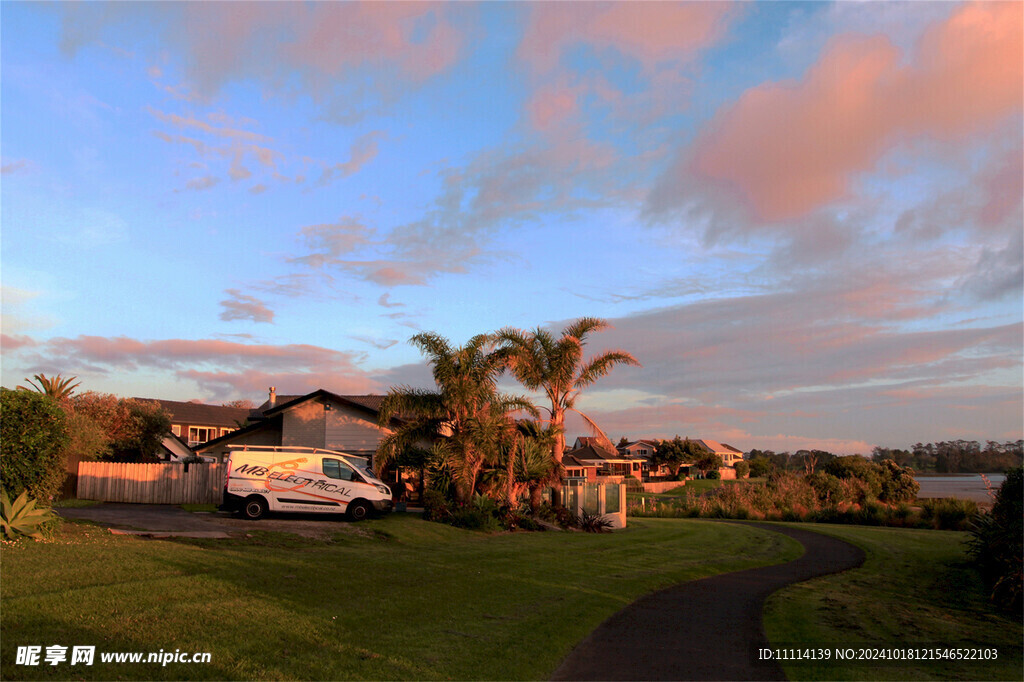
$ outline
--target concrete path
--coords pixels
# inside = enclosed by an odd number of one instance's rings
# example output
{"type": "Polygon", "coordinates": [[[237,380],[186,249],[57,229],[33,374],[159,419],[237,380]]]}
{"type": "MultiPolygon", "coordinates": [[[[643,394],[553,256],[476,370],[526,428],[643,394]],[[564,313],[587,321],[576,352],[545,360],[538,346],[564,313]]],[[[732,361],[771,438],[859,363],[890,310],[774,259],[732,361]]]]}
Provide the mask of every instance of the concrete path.
{"type": "Polygon", "coordinates": [[[803,557],[787,563],[720,575],[682,584],[644,597],[609,618],[574,649],[554,674],[553,680],[786,680],[781,667],[775,662],[760,663],[753,659],[756,648],[768,645],[762,622],[764,600],[776,590],[794,583],[860,566],[865,560],[864,552],[851,544],[820,534],[787,526],[753,523],[758,527],[786,535],[800,542],[806,548],[803,557]]]}

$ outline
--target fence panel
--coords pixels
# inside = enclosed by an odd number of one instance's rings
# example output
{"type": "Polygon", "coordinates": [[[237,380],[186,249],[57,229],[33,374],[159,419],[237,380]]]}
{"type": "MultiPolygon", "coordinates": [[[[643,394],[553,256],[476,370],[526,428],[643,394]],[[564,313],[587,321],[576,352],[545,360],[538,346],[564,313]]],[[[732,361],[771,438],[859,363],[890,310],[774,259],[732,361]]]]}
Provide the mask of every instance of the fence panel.
{"type": "Polygon", "coordinates": [[[187,472],[183,463],[161,463],[151,464],[96,462],[81,462],[78,466],[78,481],[77,494],[79,498],[113,502],[160,504],[215,504],[220,502],[226,464],[190,463],[187,472]]]}

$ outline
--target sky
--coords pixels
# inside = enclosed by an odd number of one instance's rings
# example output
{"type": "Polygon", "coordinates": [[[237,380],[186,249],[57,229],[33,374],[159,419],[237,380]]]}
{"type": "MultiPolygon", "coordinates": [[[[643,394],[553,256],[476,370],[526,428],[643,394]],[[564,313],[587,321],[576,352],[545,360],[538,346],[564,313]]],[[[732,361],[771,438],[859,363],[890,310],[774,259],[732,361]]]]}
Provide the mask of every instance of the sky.
{"type": "MultiPolygon", "coordinates": [[[[37,373],[79,377],[80,390],[215,403],[324,389],[344,394],[385,393],[393,385],[431,386],[430,372],[408,338],[423,330],[458,343],[504,327],[560,329],[582,315],[603,318],[613,327],[588,339],[587,355],[618,347],[633,353],[643,367],[619,367],[584,392],[579,404],[614,440],[682,436],[723,441],[744,450],[817,448],[845,454],[951,439],[1016,440],[1024,436],[1024,262],[1022,86],[1024,6],[1021,2],[517,3],[25,3],[0,2],[0,205],[3,385],[11,388],[37,373]]],[[[586,433],[571,421],[568,437],[586,433]]]]}

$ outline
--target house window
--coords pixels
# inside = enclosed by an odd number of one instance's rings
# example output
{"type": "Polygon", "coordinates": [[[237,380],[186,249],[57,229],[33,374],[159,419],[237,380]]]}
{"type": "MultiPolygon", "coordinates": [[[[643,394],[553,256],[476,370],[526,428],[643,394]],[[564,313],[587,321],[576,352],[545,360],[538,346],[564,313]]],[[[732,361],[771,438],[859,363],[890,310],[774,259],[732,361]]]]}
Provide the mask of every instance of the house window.
{"type": "Polygon", "coordinates": [[[173,434],[176,436],[180,437],[181,435],[181,425],[175,424],[173,424],[171,429],[173,434]]]}
{"type": "Polygon", "coordinates": [[[199,444],[204,443],[217,437],[217,429],[212,427],[189,427],[189,435],[188,437],[189,445],[199,444]]]}

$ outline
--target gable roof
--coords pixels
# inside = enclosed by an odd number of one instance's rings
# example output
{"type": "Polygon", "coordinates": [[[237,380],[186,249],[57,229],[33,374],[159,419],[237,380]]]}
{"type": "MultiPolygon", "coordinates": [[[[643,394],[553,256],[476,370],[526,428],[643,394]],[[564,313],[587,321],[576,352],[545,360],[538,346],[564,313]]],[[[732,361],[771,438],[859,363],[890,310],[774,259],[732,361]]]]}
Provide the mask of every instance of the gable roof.
{"type": "Polygon", "coordinates": [[[563,467],[582,468],[597,468],[596,464],[585,462],[576,458],[576,456],[572,454],[565,454],[563,457],[563,467]]]}
{"type": "Polygon", "coordinates": [[[640,461],[639,458],[623,455],[615,451],[610,451],[590,445],[572,451],[563,456],[563,463],[566,456],[571,456],[580,461],[586,460],[597,461],[640,461]]]}
{"type": "Polygon", "coordinates": [[[382,403],[385,396],[372,394],[360,395],[340,395],[321,388],[314,392],[302,395],[278,395],[273,406],[267,401],[253,411],[253,418],[262,419],[291,408],[303,402],[319,398],[324,398],[352,406],[376,416],[379,412],[382,403]]]}
{"type": "Polygon", "coordinates": [[[727,444],[723,444],[716,441],[704,439],[696,441],[714,453],[741,454],[743,452],[727,444]]]}
{"type": "Polygon", "coordinates": [[[177,423],[201,426],[212,426],[236,428],[248,419],[252,410],[248,408],[240,408],[198,403],[145,398],[134,398],[139,401],[156,402],[166,412],[170,415],[172,423],[177,423]]]}

